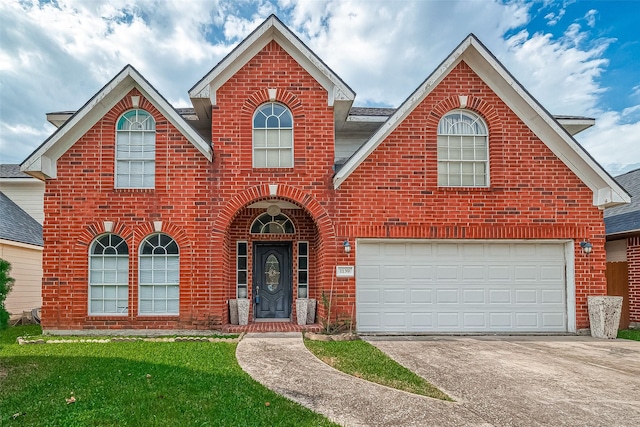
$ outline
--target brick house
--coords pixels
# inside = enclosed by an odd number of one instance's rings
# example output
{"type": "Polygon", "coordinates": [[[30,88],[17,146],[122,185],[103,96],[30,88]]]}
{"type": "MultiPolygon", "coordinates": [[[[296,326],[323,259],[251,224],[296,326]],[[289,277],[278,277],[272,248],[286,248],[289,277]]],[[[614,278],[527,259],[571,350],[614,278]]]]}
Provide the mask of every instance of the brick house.
{"type": "MultiPolygon", "coordinates": [[[[48,331],[91,329],[209,329],[229,326],[229,299],[250,300],[250,322],[279,321],[294,323],[297,299],[332,297],[332,315],[352,317],[360,332],[574,332],[588,327],[587,295],[606,295],[603,208],[629,202],[629,196],[571,137],[592,123],[591,119],[551,116],[472,34],[396,109],[353,108],[355,93],[275,16],[269,18],[188,91],[194,108],[175,110],[133,67],[127,66],[77,112],[52,114],[49,118],[62,126],[22,163],[22,171],[46,180],[42,326],[48,331]],[[588,241],[594,249],[586,255],[580,243],[588,241]]],[[[324,306],[318,303],[318,316],[327,316],[324,306]]]]}
{"type": "Polygon", "coordinates": [[[606,247],[606,270],[608,290],[609,295],[623,296],[623,306],[620,324],[620,329],[635,328],[640,328],[640,169],[635,169],[614,178],[631,196],[631,203],[606,209],[605,213],[606,247]]]}

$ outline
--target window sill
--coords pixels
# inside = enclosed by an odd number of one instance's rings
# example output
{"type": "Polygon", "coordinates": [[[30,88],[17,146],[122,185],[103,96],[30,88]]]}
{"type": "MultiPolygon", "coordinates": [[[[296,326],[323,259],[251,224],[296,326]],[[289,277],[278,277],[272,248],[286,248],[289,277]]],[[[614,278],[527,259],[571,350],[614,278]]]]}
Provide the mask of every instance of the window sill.
{"type": "Polygon", "coordinates": [[[114,192],[119,193],[151,193],[155,192],[155,188],[114,188],[114,192]]]}

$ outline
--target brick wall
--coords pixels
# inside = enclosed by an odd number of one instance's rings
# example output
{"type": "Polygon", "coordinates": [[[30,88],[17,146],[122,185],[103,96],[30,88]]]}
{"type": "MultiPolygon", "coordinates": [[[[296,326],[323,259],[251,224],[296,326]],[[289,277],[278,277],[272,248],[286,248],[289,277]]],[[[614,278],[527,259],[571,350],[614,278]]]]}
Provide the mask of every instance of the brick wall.
{"type": "Polygon", "coordinates": [[[628,271],[629,293],[630,317],[630,322],[640,323],[640,237],[632,237],[627,240],[627,253],[628,271]]]}
{"type": "MultiPolygon", "coordinates": [[[[43,326],[47,329],[114,328],[207,328],[228,320],[226,300],[235,297],[235,241],[255,239],[246,232],[257,212],[246,207],[255,202],[276,198],[296,204],[303,209],[288,211],[299,230],[293,241],[309,240],[313,270],[309,292],[319,300],[321,291],[333,290],[334,314],[353,315],[355,303],[355,279],[335,278],[335,266],[355,264],[355,250],[344,254],[341,241],[367,237],[478,239],[567,239],[575,241],[575,272],[578,328],[588,327],[586,296],[606,294],[603,214],[592,205],[592,194],[466,65],[462,62],[337,190],[333,190],[333,111],[327,104],[327,92],[275,42],[271,42],[217,91],[212,121],[213,162],[209,162],[143,97],[140,105],[152,113],[157,121],[156,188],[152,190],[114,190],[113,185],[115,121],[130,106],[129,95],[140,93],[132,91],[58,160],[58,178],[47,183],[45,199],[45,236],[43,295],[43,326]],[[490,129],[490,188],[437,188],[436,129],[439,117],[458,106],[458,95],[468,95],[468,108],[482,115],[490,129]],[[181,274],[180,315],[172,317],[137,317],[137,249],[141,240],[153,230],[153,221],[163,221],[163,229],[180,244],[181,274]],[[88,247],[94,237],[103,232],[103,221],[115,221],[114,230],[126,238],[130,248],[130,309],[127,317],[87,316],[88,247]],[[252,116],[257,106],[269,100],[268,88],[277,88],[276,100],[290,107],[294,118],[294,168],[279,169],[252,169],[252,116]],[[589,258],[582,254],[578,242],[588,237],[595,247],[589,258]]],[[[321,303],[317,314],[325,315],[321,303]]]]}

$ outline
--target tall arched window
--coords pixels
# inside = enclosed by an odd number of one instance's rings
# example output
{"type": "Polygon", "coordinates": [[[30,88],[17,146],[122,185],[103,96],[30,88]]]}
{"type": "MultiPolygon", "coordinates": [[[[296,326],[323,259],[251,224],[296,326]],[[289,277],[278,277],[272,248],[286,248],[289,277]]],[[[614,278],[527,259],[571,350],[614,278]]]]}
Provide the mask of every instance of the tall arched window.
{"type": "Polygon", "coordinates": [[[127,243],[119,236],[115,234],[105,234],[95,239],[90,246],[89,255],[89,315],[126,315],[128,310],[128,269],[129,253],[127,243]]]}
{"type": "Polygon", "coordinates": [[[274,103],[266,103],[258,108],[254,114],[253,123],[253,168],[286,168],[293,167],[293,124],[292,115],[289,109],[282,104],[274,103]]]}
{"type": "Polygon", "coordinates": [[[485,187],[489,185],[488,133],[486,125],[481,117],[472,112],[465,110],[453,110],[445,115],[440,121],[438,127],[437,147],[438,165],[438,185],[454,187],[485,187]]]}
{"type": "Polygon", "coordinates": [[[147,111],[135,109],[126,112],[119,119],[117,123],[116,142],[116,169],[115,188],[154,188],[155,180],[155,160],[156,128],[154,119],[147,111]]]}
{"type": "Polygon", "coordinates": [[[139,260],[139,314],[179,315],[179,249],[177,243],[169,235],[158,233],[149,236],[141,242],[139,260]]]}

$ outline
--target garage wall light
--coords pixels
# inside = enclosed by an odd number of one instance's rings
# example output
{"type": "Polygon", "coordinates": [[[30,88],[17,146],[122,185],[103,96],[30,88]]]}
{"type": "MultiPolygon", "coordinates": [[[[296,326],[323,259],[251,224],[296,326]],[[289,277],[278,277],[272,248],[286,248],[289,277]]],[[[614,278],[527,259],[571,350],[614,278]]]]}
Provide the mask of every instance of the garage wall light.
{"type": "Polygon", "coordinates": [[[345,253],[350,253],[351,249],[351,246],[348,240],[345,240],[343,243],[343,245],[345,253]]]}
{"type": "Polygon", "coordinates": [[[580,245],[583,251],[586,255],[589,255],[592,251],[593,247],[591,243],[589,241],[583,240],[584,241],[580,242],[580,245]]]}

